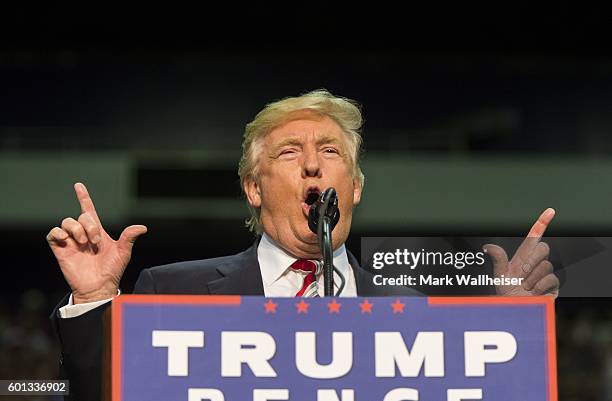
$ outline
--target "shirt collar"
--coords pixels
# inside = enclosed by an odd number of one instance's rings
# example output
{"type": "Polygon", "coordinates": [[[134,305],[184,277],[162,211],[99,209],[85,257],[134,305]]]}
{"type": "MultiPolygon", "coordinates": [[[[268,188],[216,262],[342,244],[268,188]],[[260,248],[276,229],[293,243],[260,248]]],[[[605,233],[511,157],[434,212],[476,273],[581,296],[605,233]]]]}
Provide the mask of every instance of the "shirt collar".
{"type": "MultiPolygon", "coordinates": [[[[286,271],[297,259],[289,254],[268,236],[264,232],[258,246],[257,254],[264,286],[270,285],[280,278],[286,271]]],[[[333,262],[335,267],[346,277],[350,270],[350,266],[345,245],[343,244],[333,253],[333,262]]]]}

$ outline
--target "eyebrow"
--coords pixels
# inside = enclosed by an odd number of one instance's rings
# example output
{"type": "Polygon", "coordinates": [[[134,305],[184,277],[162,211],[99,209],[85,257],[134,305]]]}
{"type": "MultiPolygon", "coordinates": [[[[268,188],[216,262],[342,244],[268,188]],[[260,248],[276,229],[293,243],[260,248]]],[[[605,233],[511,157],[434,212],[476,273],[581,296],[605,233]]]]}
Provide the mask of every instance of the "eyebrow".
{"type": "MultiPolygon", "coordinates": [[[[285,146],[293,145],[294,146],[301,146],[302,142],[299,138],[295,137],[290,137],[284,139],[273,147],[273,153],[285,146]]],[[[325,144],[332,144],[341,145],[340,141],[335,136],[325,135],[317,139],[316,144],[319,146],[325,144]]]]}
{"type": "Polygon", "coordinates": [[[299,146],[302,144],[300,140],[296,137],[290,137],[284,139],[273,147],[273,151],[276,151],[285,146],[291,145],[295,146],[299,146]]]}
{"type": "Polygon", "coordinates": [[[316,141],[317,145],[330,144],[332,144],[341,145],[340,140],[339,142],[338,138],[329,135],[325,135],[323,136],[316,141]]]}

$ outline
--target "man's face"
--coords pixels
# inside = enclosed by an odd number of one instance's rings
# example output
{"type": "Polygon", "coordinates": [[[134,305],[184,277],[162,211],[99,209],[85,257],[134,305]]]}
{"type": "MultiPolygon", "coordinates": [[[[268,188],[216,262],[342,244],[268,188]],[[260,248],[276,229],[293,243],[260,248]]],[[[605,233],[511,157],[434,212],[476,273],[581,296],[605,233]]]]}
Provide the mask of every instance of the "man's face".
{"type": "Polygon", "coordinates": [[[260,217],[264,232],[288,252],[297,258],[321,258],[316,235],[308,227],[308,213],[312,199],[330,186],[337,190],[340,213],[340,219],[333,231],[333,248],[337,249],[347,239],[351,224],[353,207],[360,201],[361,189],[358,179],[353,177],[347,137],[338,124],[328,117],[324,117],[310,111],[301,111],[293,114],[291,119],[273,130],[262,139],[258,162],[259,174],[257,181],[247,181],[244,186],[250,206],[260,208],[260,217]]]}

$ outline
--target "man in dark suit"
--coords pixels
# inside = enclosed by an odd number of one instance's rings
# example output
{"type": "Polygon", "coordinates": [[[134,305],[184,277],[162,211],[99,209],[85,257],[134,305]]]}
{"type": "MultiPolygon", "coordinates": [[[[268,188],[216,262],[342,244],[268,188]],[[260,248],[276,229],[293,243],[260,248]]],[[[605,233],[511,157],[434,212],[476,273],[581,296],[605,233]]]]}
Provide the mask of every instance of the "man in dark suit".
{"type": "MultiPolygon", "coordinates": [[[[307,218],[310,207],[324,189],[334,187],[338,193],[340,218],[333,235],[334,265],[347,280],[341,296],[416,295],[414,291],[392,287],[377,287],[344,246],[350,230],[353,209],[360,201],[364,180],[359,164],[362,119],[360,109],[353,101],[320,90],[268,104],[246,127],[238,172],[251,214],[247,224],[257,237],[254,245],[242,253],[220,258],[179,263],[142,270],[134,292],[174,294],[225,294],[279,296],[322,296],[322,276],[317,262],[321,257],[316,236],[308,227],[307,218]]],[[[66,218],[46,236],[72,292],[53,313],[52,318],[62,346],[62,375],[70,379],[73,399],[100,399],[101,315],[111,299],[119,294],[119,282],[130,259],[134,241],[148,229],[140,225],[127,227],[116,242],[105,232],[88,191],[82,183],[76,183],[75,190],[82,212],[78,219],[66,218]]],[[[538,239],[518,252],[510,263],[503,249],[490,245],[489,252],[494,259],[497,271],[525,277],[534,286],[511,289],[515,296],[557,291],[558,283],[547,260],[548,250],[539,240],[554,214],[551,208],[543,213],[529,235],[538,239]]]]}

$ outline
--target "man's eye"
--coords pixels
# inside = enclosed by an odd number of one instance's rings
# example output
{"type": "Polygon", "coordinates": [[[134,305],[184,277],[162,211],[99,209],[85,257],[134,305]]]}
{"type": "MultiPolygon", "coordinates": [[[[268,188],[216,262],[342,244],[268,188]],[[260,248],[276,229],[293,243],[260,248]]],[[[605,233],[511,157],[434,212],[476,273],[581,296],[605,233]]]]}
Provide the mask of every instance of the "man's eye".
{"type": "Polygon", "coordinates": [[[333,148],[325,148],[324,151],[326,153],[338,154],[340,152],[337,149],[333,148]]]}
{"type": "Polygon", "coordinates": [[[280,152],[280,155],[292,154],[296,152],[296,150],[294,149],[285,149],[280,152]]]}

